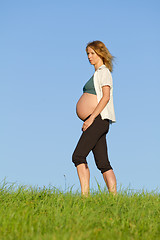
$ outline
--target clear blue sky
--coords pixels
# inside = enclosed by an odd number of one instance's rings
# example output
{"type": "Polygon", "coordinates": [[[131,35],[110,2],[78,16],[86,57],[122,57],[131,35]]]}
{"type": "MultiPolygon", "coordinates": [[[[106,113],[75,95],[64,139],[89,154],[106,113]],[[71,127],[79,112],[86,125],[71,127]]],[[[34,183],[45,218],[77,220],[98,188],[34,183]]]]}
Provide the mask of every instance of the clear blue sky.
{"type": "MultiPolygon", "coordinates": [[[[160,92],[160,26],[160,1],[110,1],[104,0],[100,1],[54,1],[48,0],[6,1],[2,0],[0,4],[0,143],[0,178],[1,182],[6,176],[6,182],[16,182],[20,184],[44,186],[50,185],[63,189],[73,186],[73,190],[80,189],[77,173],[71,159],[75,147],[81,134],[82,121],[76,115],[76,104],[82,93],[83,86],[93,73],[95,69],[89,63],[85,51],[86,44],[90,41],[97,40],[103,41],[115,58],[113,75],[115,112],[117,122],[111,126],[107,137],[110,161],[116,174],[118,186],[127,187],[137,190],[144,188],[149,191],[159,188],[160,178],[159,170],[160,166],[160,92]]],[[[105,185],[100,171],[96,167],[92,153],[87,157],[91,175],[91,187],[97,189],[96,178],[103,189],[105,185]]]]}

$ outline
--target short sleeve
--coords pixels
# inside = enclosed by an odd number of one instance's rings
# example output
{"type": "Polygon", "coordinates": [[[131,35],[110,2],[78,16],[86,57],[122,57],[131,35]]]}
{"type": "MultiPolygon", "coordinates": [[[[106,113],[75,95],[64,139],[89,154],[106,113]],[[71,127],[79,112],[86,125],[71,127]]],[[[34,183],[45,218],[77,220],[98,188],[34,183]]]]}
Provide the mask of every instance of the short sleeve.
{"type": "Polygon", "coordinates": [[[106,69],[102,69],[100,75],[100,86],[102,87],[106,85],[109,85],[111,88],[113,84],[112,80],[112,76],[111,73],[108,68],[104,68],[106,69]]]}

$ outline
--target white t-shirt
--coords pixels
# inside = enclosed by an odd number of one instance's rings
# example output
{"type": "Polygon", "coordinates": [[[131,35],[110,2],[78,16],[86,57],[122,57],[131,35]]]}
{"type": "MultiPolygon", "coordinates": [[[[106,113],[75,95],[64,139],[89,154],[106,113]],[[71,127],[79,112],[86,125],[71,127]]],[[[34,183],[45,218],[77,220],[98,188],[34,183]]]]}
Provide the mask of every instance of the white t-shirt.
{"type": "Polygon", "coordinates": [[[112,123],[116,122],[115,115],[114,107],[113,102],[113,84],[111,72],[109,70],[105,65],[102,65],[95,71],[94,76],[94,85],[97,96],[98,102],[99,102],[103,95],[102,88],[103,86],[108,85],[110,86],[110,99],[104,108],[101,112],[100,114],[102,119],[106,119],[106,118],[110,120],[110,123],[112,123]]]}

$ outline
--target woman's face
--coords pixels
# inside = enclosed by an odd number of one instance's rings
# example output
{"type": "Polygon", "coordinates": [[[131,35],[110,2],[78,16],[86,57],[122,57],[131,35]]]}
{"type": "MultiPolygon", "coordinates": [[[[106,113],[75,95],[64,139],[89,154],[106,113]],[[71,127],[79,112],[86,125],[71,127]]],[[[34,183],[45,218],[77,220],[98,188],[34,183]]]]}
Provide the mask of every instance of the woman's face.
{"type": "Polygon", "coordinates": [[[94,65],[98,64],[101,60],[102,61],[101,59],[91,47],[88,47],[87,50],[88,59],[91,64],[94,65]]]}

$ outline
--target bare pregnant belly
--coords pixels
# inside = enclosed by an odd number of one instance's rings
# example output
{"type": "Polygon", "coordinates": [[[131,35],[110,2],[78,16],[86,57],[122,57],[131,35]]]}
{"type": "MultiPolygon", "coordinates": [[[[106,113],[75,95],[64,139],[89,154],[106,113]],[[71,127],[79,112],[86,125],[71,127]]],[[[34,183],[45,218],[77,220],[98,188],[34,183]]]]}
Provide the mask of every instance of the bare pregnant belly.
{"type": "Polygon", "coordinates": [[[88,115],[92,114],[92,113],[96,107],[98,103],[97,96],[93,94],[87,93],[83,93],[83,95],[82,95],[77,103],[76,108],[76,112],[78,117],[82,120],[84,120],[87,116],[88,118],[88,115]]]}

